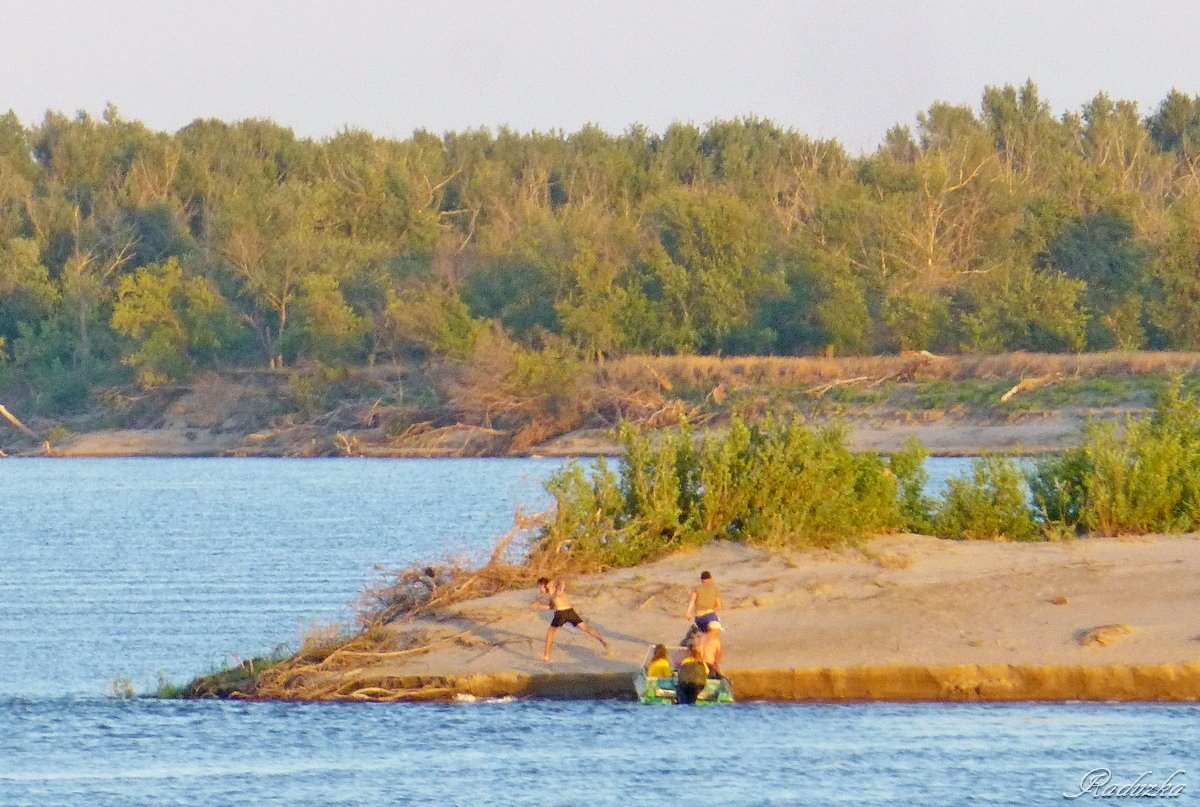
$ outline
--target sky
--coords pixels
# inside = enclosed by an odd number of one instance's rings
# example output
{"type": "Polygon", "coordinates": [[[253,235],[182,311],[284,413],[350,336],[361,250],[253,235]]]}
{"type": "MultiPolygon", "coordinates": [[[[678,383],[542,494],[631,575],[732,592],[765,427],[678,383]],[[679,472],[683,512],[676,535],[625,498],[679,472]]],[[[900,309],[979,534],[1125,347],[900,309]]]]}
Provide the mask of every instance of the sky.
{"type": "Polygon", "coordinates": [[[123,116],[171,132],[198,118],[269,118],[307,137],[324,138],[350,127],[401,139],[420,127],[434,132],[506,125],[519,131],[576,130],[588,122],[617,133],[636,123],[660,132],[673,121],[696,123],[754,115],[816,137],[837,138],[853,152],[873,150],[894,123],[912,124],[917,113],[938,100],[977,106],[985,86],[1035,82],[1056,113],[1076,110],[1099,92],[1134,101],[1148,115],[1172,88],[1200,94],[1200,64],[1194,42],[1200,27],[1200,4],[1192,2],[913,2],[710,2],[491,0],[484,2],[185,0],[0,0],[0,109],[11,108],[27,124],[37,123],[48,110],[100,114],[111,101],[123,116]]]}

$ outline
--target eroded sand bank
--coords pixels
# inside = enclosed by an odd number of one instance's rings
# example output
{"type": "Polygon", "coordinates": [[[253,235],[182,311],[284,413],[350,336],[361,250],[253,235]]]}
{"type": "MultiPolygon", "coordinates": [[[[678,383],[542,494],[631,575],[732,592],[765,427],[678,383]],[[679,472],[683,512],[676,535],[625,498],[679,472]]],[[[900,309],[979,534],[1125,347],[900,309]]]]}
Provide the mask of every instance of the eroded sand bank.
{"type": "Polygon", "coordinates": [[[521,695],[556,697],[618,696],[633,691],[628,683],[650,644],[678,642],[688,625],[683,617],[688,592],[702,569],[710,570],[723,588],[726,668],[741,699],[820,700],[1008,700],[1021,699],[1200,700],[1200,542],[1193,536],[1082,540],[1050,544],[954,542],[904,534],[876,539],[860,550],[780,553],[723,543],[637,568],[571,579],[567,588],[581,614],[610,640],[610,652],[573,628],[560,629],[551,663],[539,660],[549,614],[531,608],[534,590],[513,591],[458,605],[420,620],[391,625],[380,654],[337,658],[306,673],[306,684],[322,677],[341,698],[387,699],[389,693],[424,691],[430,697],[521,695]],[[403,652],[428,641],[428,651],[403,652]],[[1092,635],[1097,626],[1117,626],[1092,635]]]}

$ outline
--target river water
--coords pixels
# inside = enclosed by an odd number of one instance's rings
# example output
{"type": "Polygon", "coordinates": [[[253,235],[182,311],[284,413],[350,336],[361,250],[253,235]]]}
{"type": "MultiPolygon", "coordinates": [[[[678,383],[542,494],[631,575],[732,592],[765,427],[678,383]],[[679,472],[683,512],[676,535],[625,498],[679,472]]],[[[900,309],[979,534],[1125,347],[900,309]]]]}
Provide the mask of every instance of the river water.
{"type": "MultiPolygon", "coordinates": [[[[1111,768],[1112,783],[1161,782],[1177,770],[1185,803],[1200,791],[1188,778],[1199,733],[1200,706],[1180,705],[741,704],[727,709],[648,708],[622,702],[413,705],[176,702],[108,697],[114,681],[151,692],[160,674],[178,683],[232,659],[292,644],[308,625],[348,619],[348,603],[374,575],[373,567],[479,554],[510,526],[514,507],[546,504],[540,482],[560,464],[555,460],[24,459],[0,461],[0,805],[454,804],[662,804],[683,799],[712,804],[1039,804],[1078,792],[1088,770],[1111,768]]],[[[962,460],[930,460],[934,487],[964,466],[962,460]]]]}

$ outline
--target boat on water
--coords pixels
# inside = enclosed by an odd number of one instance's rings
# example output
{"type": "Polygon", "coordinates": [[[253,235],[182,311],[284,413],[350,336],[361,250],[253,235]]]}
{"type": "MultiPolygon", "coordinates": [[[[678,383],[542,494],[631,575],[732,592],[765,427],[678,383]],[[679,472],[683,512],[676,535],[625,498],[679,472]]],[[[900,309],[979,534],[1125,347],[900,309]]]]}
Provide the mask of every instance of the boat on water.
{"type": "MultiPolygon", "coordinates": [[[[672,704],[676,703],[675,677],[654,677],[646,675],[646,670],[654,655],[654,647],[651,646],[643,663],[634,679],[635,690],[641,703],[654,704],[672,704]]],[[[707,705],[733,703],[734,698],[728,679],[709,679],[704,688],[697,697],[697,704],[707,705]]],[[[688,654],[688,647],[673,647],[668,649],[668,656],[673,670],[678,669],[680,663],[688,654]]]]}

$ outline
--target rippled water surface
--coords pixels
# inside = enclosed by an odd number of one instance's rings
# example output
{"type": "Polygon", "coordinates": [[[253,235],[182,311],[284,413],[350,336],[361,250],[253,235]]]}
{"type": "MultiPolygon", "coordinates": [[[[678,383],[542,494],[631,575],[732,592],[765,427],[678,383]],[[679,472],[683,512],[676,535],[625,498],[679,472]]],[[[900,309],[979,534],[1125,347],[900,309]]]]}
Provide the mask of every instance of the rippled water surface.
{"type": "MultiPolygon", "coordinates": [[[[160,672],[177,682],[230,659],[290,643],[307,624],[347,618],[347,604],[371,577],[373,567],[479,552],[508,527],[515,505],[544,505],[540,481],[559,465],[553,460],[102,460],[0,460],[0,805],[251,804],[663,804],[685,800],[707,804],[1032,804],[1061,801],[1091,768],[1111,767],[1114,782],[1133,782],[1144,770],[1160,780],[1181,769],[1187,803],[1195,794],[1187,775],[1200,734],[1198,707],[1100,704],[1018,705],[739,705],[726,709],[649,708],[621,702],[569,703],[514,702],[431,705],[193,703],[106,698],[110,681],[126,676],[140,692],[152,689],[160,672]]],[[[963,463],[935,460],[930,471],[936,485],[963,463]]]]}

